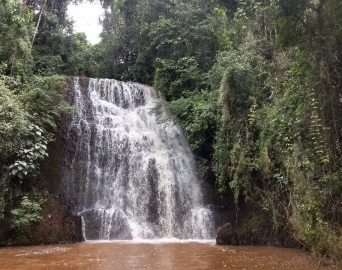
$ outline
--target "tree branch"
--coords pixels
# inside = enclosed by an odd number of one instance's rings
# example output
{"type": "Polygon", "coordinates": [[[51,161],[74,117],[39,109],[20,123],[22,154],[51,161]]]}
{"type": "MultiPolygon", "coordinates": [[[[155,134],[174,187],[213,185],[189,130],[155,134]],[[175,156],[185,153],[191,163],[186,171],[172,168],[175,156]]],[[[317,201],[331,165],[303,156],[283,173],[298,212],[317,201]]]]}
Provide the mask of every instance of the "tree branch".
{"type": "Polygon", "coordinates": [[[304,27],[311,35],[315,37],[316,35],[316,34],[313,30],[313,29],[309,27],[307,23],[299,16],[294,14],[295,15],[293,15],[295,19],[296,19],[300,22],[301,22],[304,27]]]}

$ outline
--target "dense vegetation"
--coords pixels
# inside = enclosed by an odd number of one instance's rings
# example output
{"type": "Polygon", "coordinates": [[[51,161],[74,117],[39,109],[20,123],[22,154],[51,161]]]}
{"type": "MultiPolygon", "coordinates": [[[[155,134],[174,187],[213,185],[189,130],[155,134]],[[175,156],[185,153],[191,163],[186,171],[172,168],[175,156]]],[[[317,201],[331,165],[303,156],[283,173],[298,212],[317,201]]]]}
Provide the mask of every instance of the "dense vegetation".
{"type": "Polygon", "coordinates": [[[54,133],[57,127],[56,122],[62,113],[72,113],[74,109],[64,101],[62,90],[66,82],[65,78],[55,75],[59,73],[83,74],[79,67],[84,66],[83,61],[88,56],[82,55],[82,65],[75,60],[79,54],[84,54],[88,46],[84,34],[77,34],[73,35],[67,32],[70,23],[65,16],[68,1],[27,1],[12,1],[0,0],[0,7],[0,225],[0,245],[13,243],[24,244],[16,238],[33,223],[41,218],[42,207],[47,199],[44,184],[39,182],[40,163],[44,158],[48,157],[47,148],[48,143],[54,140],[54,133]],[[3,232],[10,232],[6,238],[7,242],[3,243],[3,232]],[[51,45],[60,46],[59,50],[51,45]]]}
{"type": "Polygon", "coordinates": [[[166,100],[163,104],[180,123],[198,161],[200,175],[205,180],[216,178],[216,188],[225,196],[231,192],[238,206],[243,201],[252,206],[256,216],[266,216],[271,220],[274,234],[284,229],[295,239],[313,251],[341,261],[342,257],[342,72],[342,2],[337,0],[105,0],[101,2],[106,11],[103,21],[102,42],[90,47],[83,34],[74,34],[64,12],[69,1],[29,1],[23,4],[2,0],[0,8],[0,61],[1,65],[0,98],[0,142],[6,137],[6,143],[0,143],[2,175],[0,195],[0,211],[13,217],[12,228],[19,228],[17,220],[21,212],[8,210],[16,207],[28,212],[38,213],[38,207],[32,205],[31,210],[20,205],[29,203],[24,191],[33,190],[25,175],[38,170],[36,161],[25,154],[35,157],[38,148],[43,158],[54,127],[55,116],[70,109],[59,96],[60,77],[47,77],[55,74],[84,75],[142,82],[153,86],[165,95],[166,100]],[[20,161],[33,166],[32,170],[20,161]],[[35,25],[39,31],[34,35],[35,25]]]}
{"type": "Polygon", "coordinates": [[[105,15],[101,44],[97,45],[100,57],[96,60],[99,65],[98,76],[137,81],[153,85],[166,96],[168,110],[178,119],[199,162],[199,167],[203,178],[215,173],[217,188],[224,194],[228,189],[233,192],[237,204],[242,198],[253,206],[257,216],[266,216],[272,220],[274,233],[284,230],[301,243],[316,252],[320,252],[338,260],[342,260],[342,218],[341,138],[342,133],[341,46],[342,3],[337,0],[280,0],[196,1],[156,0],[104,1],[104,8],[110,7],[112,12],[105,15]]]}

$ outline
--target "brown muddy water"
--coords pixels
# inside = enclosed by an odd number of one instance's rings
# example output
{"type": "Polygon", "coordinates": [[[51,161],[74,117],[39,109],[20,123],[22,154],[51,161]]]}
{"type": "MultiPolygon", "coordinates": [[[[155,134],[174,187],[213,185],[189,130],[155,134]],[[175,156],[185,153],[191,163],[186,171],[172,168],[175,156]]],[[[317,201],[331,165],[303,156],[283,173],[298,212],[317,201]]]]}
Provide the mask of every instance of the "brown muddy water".
{"type": "Polygon", "coordinates": [[[317,261],[313,260],[307,252],[297,250],[267,247],[245,247],[217,246],[212,243],[197,243],[193,242],[179,243],[152,243],[108,242],[86,242],[77,244],[68,245],[21,247],[9,248],[0,249],[0,270],[14,270],[18,269],[22,270],[61,269],[88,269],[103,270],[120,269],[118,270],[145,269],[159,270],[175,269],[179,270],[188,269],[216,269],[245,270],[272,270],[276,269],[295,270],[334,269],[333,267],[319,265],[317,261]]]}

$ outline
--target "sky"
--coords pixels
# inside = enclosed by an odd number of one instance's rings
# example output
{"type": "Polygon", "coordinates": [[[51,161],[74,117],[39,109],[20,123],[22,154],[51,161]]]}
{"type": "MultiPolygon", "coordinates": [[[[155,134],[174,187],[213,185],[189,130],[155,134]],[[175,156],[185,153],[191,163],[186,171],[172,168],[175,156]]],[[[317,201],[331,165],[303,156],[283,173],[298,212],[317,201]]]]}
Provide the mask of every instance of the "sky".
{"type": "Polygon", "coordinates": [[[68,13],[69,17],[73,19],[74,23],[74,28],[75,32],[83,32],[86,34],[88,41],[92,44],[97,44],[100,40],[99,35],[103,27],[99,23],[99,19],[103,12],[103,9],[98,1],[94,1],[92,3],[86,2],[78,4],[70,4],[68,7],[68,13]]]}

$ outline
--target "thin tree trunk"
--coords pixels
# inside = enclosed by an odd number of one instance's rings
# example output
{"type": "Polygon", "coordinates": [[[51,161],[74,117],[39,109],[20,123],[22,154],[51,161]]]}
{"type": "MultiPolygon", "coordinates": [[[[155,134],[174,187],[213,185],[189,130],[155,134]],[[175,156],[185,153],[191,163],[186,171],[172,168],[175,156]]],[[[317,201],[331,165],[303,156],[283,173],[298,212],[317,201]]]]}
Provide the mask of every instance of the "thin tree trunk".
{"type": "Polygon", "coordinates": [[[38,30],[42,15],[45,7],[47,3],[47,0],[45,0],[45,2],[40,12],[39,17],[36,28],[34,32],[34,34],[32,40],[31,45],[32,47],[34,42],[37,32],[38,34],[38,30]]]}
{"type": "Polygon", "coordinates": [[[16,59],[17,49],[17,39],[15,42],[14,51],[9,60],[10,60],[11,66],[10,72],[10,76],[14,75],[13,74],[13,71],[16,59]]]}
{"type": "MultiPolygon", "coordinates": [[[[18,48],[18,41],[19,37],[17,37],[15,41],[15,43],[13,53],[10,57],[9,60],[11,64],[10,75],[11,76],[13,75],[13,71],[15,64],[16,60],[16,56],[18,48]]],[[[22,16],[23,11],[27,1],[25,0],[21,0],[19,3],[19,15],[22,16]]]]}

